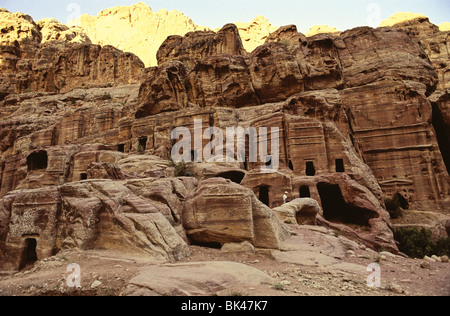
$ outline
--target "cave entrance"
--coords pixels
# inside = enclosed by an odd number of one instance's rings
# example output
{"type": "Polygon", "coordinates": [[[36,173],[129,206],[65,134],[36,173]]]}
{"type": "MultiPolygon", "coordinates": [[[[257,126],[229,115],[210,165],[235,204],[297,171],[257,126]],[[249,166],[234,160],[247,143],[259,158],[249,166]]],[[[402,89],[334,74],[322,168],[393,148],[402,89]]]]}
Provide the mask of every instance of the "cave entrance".
{"type": "Polygon", "coordinates": [[[119,144],[117,147],[117,151],[123,153],[125,153],[125,144],[119,144]]]}
{"type": "Polygon", "coordinates": [[[269,186],[261,186],[259,189],[259,200],[266,205],[269,206],[270,202],[269,191],[269,186]]]}
{"type": "Polygon", "coordinates": [[[335,160],[336,172],[339,173],[344,173],[345,171],[344,160],[342,159],[337,159],[335,160]]]}
{"type": "Polygon", "coordinates": [[[87,173],[81,173],[80,176],[80,181],[83,181],[88,179],[88,177],[87,173]]]}
{"type": "Polygon", "coordinates": [[[145,152],[147,148],[148,137],[140,137],[138,140],[138,152],[145,152]]]}
{"type": "Polygon", "coordinates": [[[300,196],[300,198],[310,198],[311,196],[310,190],[309,186],[301,186],[299,190],[300,196]]]}
{"type": "Polygon", "coordinates": [[[306,175],[309,176],[315,176],[316,174],[316,170],[314,164],[314,162],[312,161],[307,161],[306,164],[306,175]]]}
{"type": "Polygon", "coordinates": [[[222,248],[222,244],[218,242],[210,242],[198,241],[192,238],[189,238],[190,241],[190,245],[205,248],[220,249],[222,248]]]}
{"type": "Polygon", "coordinates": [[[349,204],[345,201],[340,188],[339,185],[326,183],[318,183],[317,187],[321,199],[324,216],[327,221],[348,224],[370,227],[369,220],[378,216],[375,212],[349,204]]]}
{"type": "Polygon", "coordinates": [[[407,199],[404,196],[397,192],[394,196],[393,199],[398,201],[400,207],[405,210],[409,209],[409,203],[407,199]]]}
{"type": "Polygon", "coordinates": [[[28,238],[26,239],[25,240],[25,246],[22,255],[20,263],[19,270],[23,270],[25,268],[32,266],[37,260],[37,255],[36,250],[37,246],[37,242],[35,238],[28,238]]]}
{"type": "Polygon", "coordinates": [[[4,100],[7,95],[8,97],[8,93],[0,92],[0,102],[4,100]]]}
{"type": "Polygon", "coordinates": [[[229,172],[224,172],[217,175],[216,177],[220,177],[231,180],[233,182],[238,184],[242,184],[241,183],[245,176],[245,173],[240,171],[227,171],[229,172]]]}
{"type": "Polygon", "coordinates": [[[47,169],[48,163],[48,156],[46,151],[41,151],[30,154],[27,158],[28,173],[29,172],[35,170],[43,170],[47,169]]]}

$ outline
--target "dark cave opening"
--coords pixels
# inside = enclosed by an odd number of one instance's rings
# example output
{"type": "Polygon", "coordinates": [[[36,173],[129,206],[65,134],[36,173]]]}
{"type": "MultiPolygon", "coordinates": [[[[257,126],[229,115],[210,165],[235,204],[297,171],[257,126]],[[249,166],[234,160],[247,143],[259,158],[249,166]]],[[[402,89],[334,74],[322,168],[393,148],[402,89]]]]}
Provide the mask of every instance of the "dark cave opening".
{"type": "Polygon", "coordinates": [[[8,97],[8,93],[0,92],[0,102],[3,101],[6,97],[7,95],[8,97]]]}
{"type": "Polygon", "coordinates": [[[292,162],[293,161],[289,160],[289,169],[293,171],[294,171],[294,167],[292,162]]]}
{"type": "Polygon", "coordinates": [[[264,204],[268,206],[270,206],[269,189],[269,187],[267,186],[261,186],[259,189],[259,200],[264,204]]]}
{"type": "Polygon", "coordinates": [[[27,238],[25,241],[25,246],[22,255],[20,263],[19,270],[23,270],[25,268],[29,266],[32,266],[37,260],[37,255],[36,250],[37,246],[37,242],[35,238],[27,238]]]}
{"type": "Polygon", "coordinates": [[[316,174],[316,170],[314,164],[314,162],[312,161],[307,161],[306,164],[306,175],[309,176],[315,176],[316,174]]]}
{"type": "Polygon", "coordinates": [[[242,184],[241,183],[245,176],[245,174],[244,172],[236,171],[227,171],[229,172],[224,172],[217,175],[216,177],[220,177],[231,180],[233,182],[238,184],[242,184]]]}
{"type": "Polygon", "coordinates": [[[409,203],[407,199],[402,195],[400,193],[396,193],[393,198],[397,200],[399,204],[402,209],[407,210],[409,209],[409,203]]]}
{"type": "Polygon", "coordinates": [[[45,151],[40,151],[30,154],[27,158],[28,173],[29,172],[35,170],[43,170],[47,169],[48,163],[48,159],[47,152],[45,151]]]}
{"type": "Polygon", "coordinates": [[[299,190],[300,196],[300,198],[310,198],[311,196],[310,190],[309,186],[301,186],[299,190]]]}
{"type": "Polygon", "coordinates": [[[197,241],[190,238],[190,245],[205,248],[220,249],[222,248],[222,244],[218,242],[207,242],[197,241]]]}
{"type": "Polygon", "coordinates": [[[317,184],[317,188],[321,199],[324,216],[327,221],[348,224],[356,224],[354,225],[369,227],[369,220],[378,217],[376,213],[372,211],[349,204],[345,201],[340,188],[339,185],[331,184],[322,182],[317,184]]]}
{"type": "Polygon", "coordinates": [[[436,135],[439,147],[448,173],[450,173],[450,128],[446,126],[445,120],[437,103],[432,103],[432,122],[436,135]]]}
{"type": "Polygon", "coordinates": [[[148,137],[140,137],[138,140],[138,151],[141,152],[145,152],[147,148],[148,137]]]}
{"type": "Polygon", "coordinates": [[[344,160],[342,159],[337,159],[335,160],[336,172],[339,173],[344,173],[345,171],[344,160]]]}

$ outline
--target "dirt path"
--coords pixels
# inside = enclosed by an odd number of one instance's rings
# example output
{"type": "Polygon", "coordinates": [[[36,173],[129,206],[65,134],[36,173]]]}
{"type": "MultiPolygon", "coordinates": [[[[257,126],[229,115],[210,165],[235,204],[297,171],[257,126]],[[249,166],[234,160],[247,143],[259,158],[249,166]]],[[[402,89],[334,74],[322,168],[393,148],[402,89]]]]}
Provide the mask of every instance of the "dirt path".
{"type": "MultiPolygon", "coordinates": [[[[411,259],[384,253],[380,254],[345,239],[333,236],[324,229],[304,229],[299,227],[294,237],[282,246],[282,250],[277,252],[262,250],[251,253],[225,253],[218,249],[190,246],[191,256],[183,260],[180,264],[199,262],[235,262],[257,269],[267,274],[270,280],[257,286],[249,286],[242,284],[235,286],[230,281],[218,285],[217,290],[207,295],[244,296],[388,296],[406,295],[419,296],[425,295],[440,296],[450,296],[450,264],[441,262],[428,262],[424,260],[411,259]],[[368,288],[367,279],[371,273],[366,270],[367,266],[374,263],[379,264],[381,286],[377,288],[368,288]]],[[[0,274],[0,295],[5,296],[17,295],[22,296],[68,295],[105,296],[115,296],[127,294],[139,295],[139,292],[130,291],[130,280],[141,274],[143,270],[151,271],[152,267],[160,266],[162,262],[155,262],[142,256],[130,255],[108,251],[78,251],[72,250],[63,252],[53,257],[37,262],[33,268],[22,273],[0,274]],[[74,270],[66,270],[71,263],[75,263],[80,267],[81,277],[81,289],[69,288],[67,280],[74,270]]]]}

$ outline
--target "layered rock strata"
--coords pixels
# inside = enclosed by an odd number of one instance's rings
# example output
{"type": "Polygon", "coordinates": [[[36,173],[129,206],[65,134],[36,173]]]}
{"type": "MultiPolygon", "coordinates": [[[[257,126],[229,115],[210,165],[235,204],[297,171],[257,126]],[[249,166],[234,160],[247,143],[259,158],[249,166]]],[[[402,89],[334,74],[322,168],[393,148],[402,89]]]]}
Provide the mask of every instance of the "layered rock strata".
{"type": "MultiPolygon", "coordinates": [[[[372,248],[398,251],[384,200],[398,193],[414,209],[448,214],[450,189],[447,152],[443,149],[448,142],[448,94],[445,76],[436,71],[441,55],[436,57],[418,39],[422,31],[416,34],[397,28],[358,28],[338,34],[320,34],[307,38],[293,26],[285,26],[268,36],[265,44],[248,53],[245,49],[237,26],[229,24],[217,32],[201,31],[168,37],[158,50],[158,67],[146,69],[137,57],[108,46],[74,43],[81,37],[51,21],[36,24],[30,17],[2,11],[2,56],[0,120],[0,256],[9,269],[16,269],[68,247],[85,249],[100,248],[136,251],[162,260],[173,261],[186,256],[188,243],[219,247],[227,243],[249,242],[256,248],[277,249],[289,234],[282,221],[328,226],[372,248]],[[194,142],[186,149],[192,161],[199,160],[199,150],[215,146],[216,162],[203,160],[190,164],[171,162],[175,140],[170,136],[175,127],[183,127],[193,135],[203,135],[213,125],[225,135],[228,128],[266,130],[255,137],[240,135],[245,144],[239,161],[227,161],[227,146],[211,135],[200,140],[201,149],[194,142]],[[254,161],[252,143],[267,144],[268,153],[254,161]],[[278,131],[279,148],[271,149],[274,131],[278,131]],[[263,172],[276,158],[278,168],[270,173],[263,172]],[[283,205],[286,192],[290,203],[283,205]]],[[[431,27],[433,35],[445,42],[443,34],[431,27]]],[[[233,142],[234,154],[239,147],[233,142]]]]}
{"type": "Polygon", "coordinates": [[[0,13],[1,21],[0,82],[0,101],[10,94],[20,94],[26,92],[67,92],[79,87],[99,86],[138,83],[142,77],[144,65],[136,56],[130,53],[125,53],[111,46],[91,45],[88,37],[80,29],[70,29],[54,20],[45,20],[35,23],[30,16],[5,11],[0,13]]]}

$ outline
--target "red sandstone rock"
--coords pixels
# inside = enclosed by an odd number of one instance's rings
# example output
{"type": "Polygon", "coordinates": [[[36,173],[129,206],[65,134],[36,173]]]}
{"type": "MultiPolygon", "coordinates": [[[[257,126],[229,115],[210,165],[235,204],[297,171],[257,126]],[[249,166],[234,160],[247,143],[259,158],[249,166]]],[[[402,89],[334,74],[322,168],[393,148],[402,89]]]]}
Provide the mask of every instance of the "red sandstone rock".
{"type": "MultiPolygon", "coordinates": [[[[383,199],[400,192],[412,208],[422,211],[437,210],[446,215],[450,193],[448,170],[448,94],[446,90],[446,35],[427,24],[410,24],[407,30],[359,28],[338,35],[320,34],[307,39],[292,26],[282,28],[270,36],[266,44],[247,55],[234,25],[228,25],[218,32],[199,32],[168,38],[157,55],[161,66],[145,70],[135,56],[110,47],[72,43],[59,25],[40,26],[24,15],[2,13],[2,27],[0,93],[0,259],[14,269],[18,268],[27,237],[37,239],[39,259],[65,247],[142,249],[153,256],[173,260],[186,255],[186,242],[217,243],[250,241],[256,247],[277,249],[286,231],[271,208],[282,207],[284,192],[288,191],[290,199],[311,198],[321,205],[317,222],[341,231],[346,236],[372,247],[397,251],[383,199]],[[279,170],[271,174],[261,173],[262,161],[249,162],[249,145],[245,149],[246,162],[195,164],[182,171],[191,177],[174,178],[176,166],[169,162],[173,141],[169,138],[173,128],[183,126],[195,133],[194,119],[202,119],[201,134],[211,125],[225,131],[227,127],[276,127],[280,130],[279,170]],[[91,212],[98,225],[87,222],[91,212]]],[[[211,139],[203,139],[202,146],[206,146],[211,139]]]]}
{"type": "Polygon", "coordinates": [[[176,260],[188,255],[187,245],[177,233],[174,228],[159,210],[153,206],[150,200],[137,197],[127,188],[125,183],[98,180],[40,189],[16,191],[3,200],[3,208],[11,215],[8,225],[5,247],[10,256],[11,263],[16,269],[24,264],[22,254],[27,239],[34,239],[37,244],[36,249],[37,259],[41,260],[46,257],[51,256],[63,248],[71,248],[90,249],[94,248],[113,249],[129,252],[147,253],[156,258],[168,260],[176,260]]]}
{"type": "Polygon", "coordinates": [[[197,243],[217,243],[221,244],[248,241],[256,247],[261,248],[277,249],[281,241],[285,240],[288,234],[286,229],[271,210],[258,201],[250,190],[224,179],[210,179],[202,182],[192,196],[188,198],[183,215],[183,224],[189,237],[197,243]]]}
{"type": "Polygon", "coordinates": [[[134,55],[130,53],[124,53],[110,46],[91,45],[89,39],[79,30],[70,30],[65,26],[53,20],[40,21],[37,25],[29,16],[16,13],[0,12],[2,17],[0,26],[2,30],[0,40],[1,44],[0,59],[0,101],[10,94],[30,91],[41,92],[66,92],[78,87],[94,85],[112,85],[136,83],[140,80],[145,65],[134,55]]]}
{"type": "Polygon", "coordinates": [[[246,55],[237,27],[233,24],[228,24],[216,33],[211,31],[204,31],[190,32],[183,37],[179,36],[169,36],[161,46],[157,54],[158,64],[160,66],[169,61],[180,61],[186,64],[188,67],[193,68],[196,64],[204,58],[210,57],[222,54],[235,55],[246,55]]]}

